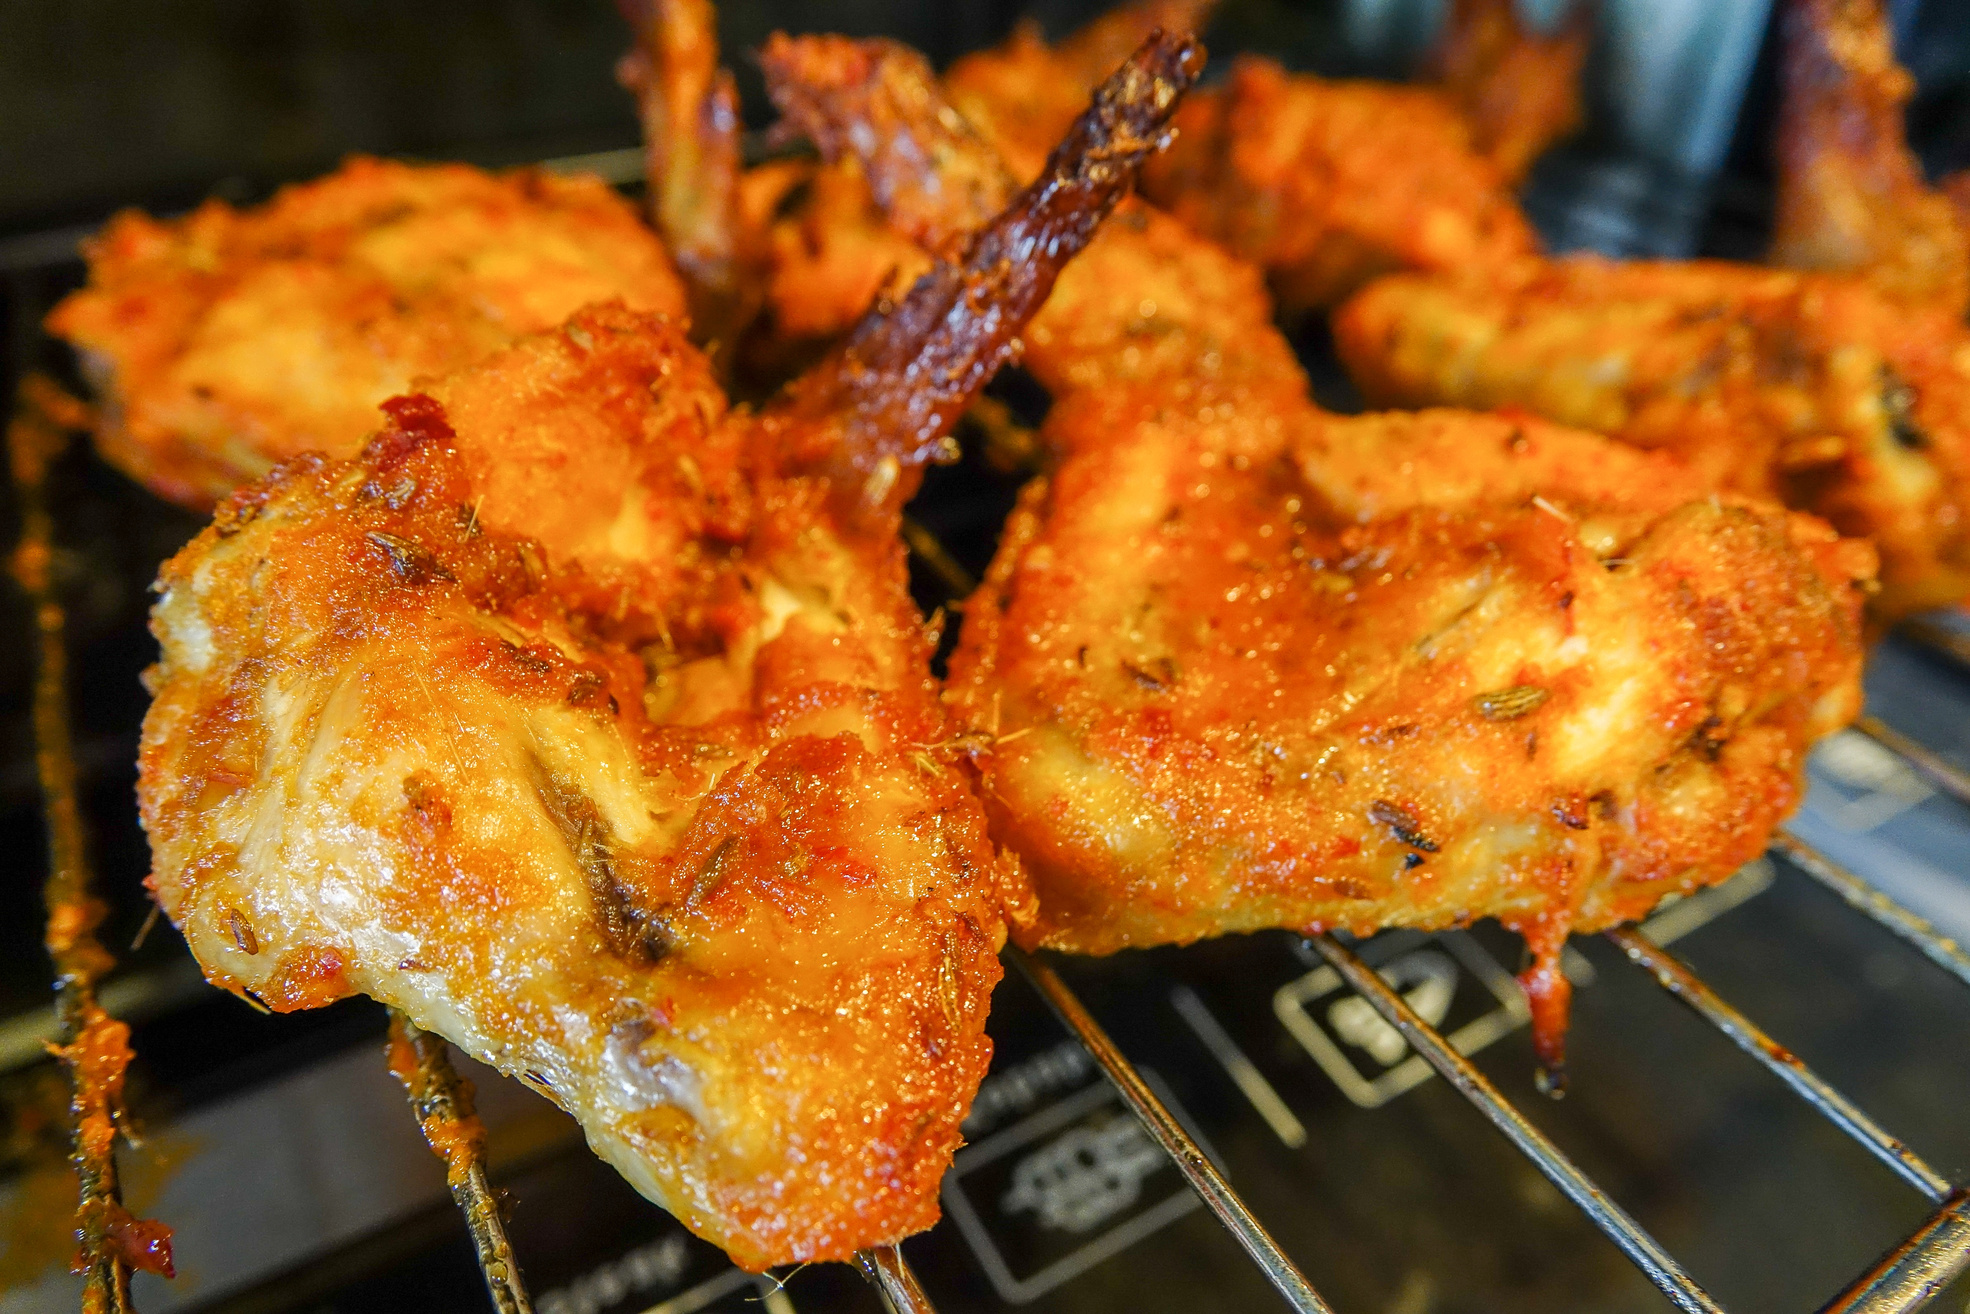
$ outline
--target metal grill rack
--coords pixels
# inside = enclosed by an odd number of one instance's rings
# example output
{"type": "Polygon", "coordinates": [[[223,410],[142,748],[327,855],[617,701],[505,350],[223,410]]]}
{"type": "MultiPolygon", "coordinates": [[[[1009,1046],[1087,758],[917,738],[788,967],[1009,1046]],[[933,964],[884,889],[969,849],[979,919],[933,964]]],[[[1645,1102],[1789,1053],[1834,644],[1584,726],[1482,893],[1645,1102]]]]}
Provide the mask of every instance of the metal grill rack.
{"type": "MultiPolygon", "coordinates": [[[[1881,1314],[1919,1309],[1970,1262],[1970,1187],[1950,1181],[1734,1008],[1642,930],[1629,926],[1606,933],[1616,948],[1935,1206],[1925,1221],[1824,1307],[1825,1312],[1881,1314]]],[[[1679,1310],[1713,1312],[1722,1308],[1630,1215],[1511,1104],[1462,1052],[1339,937],[1322,935],[1307,944],[1617,1246],[1679,1310]]],[[[1046,959],[1008,947],[1006,957],[1080,1042],[1163,1152],[1292,1308],[1307,1312],[1330,1309],[1178,1117],[1046,959]]],[[[442,1044],[394,1018],[399,1070],[417,1117],[446,1162],[451,1193],[465,1217],[494,1308],[506,1314],[531,1311],[518,1264],[504,1233],[496,1194],[488,1183],[473,1122],[470,1089],[453,1071],[442,1044]]],[[[1970,988],[1970,952],[1863,880],[1790,835],[1780,834],[1770,850],[1970,988]]],[[[1970,776],[1876,719],[1866,716],[1855,727],[1947,795],[1970,805],[1970,776]]],[[[895,1314],[926,1314],[934,1308],[897,1246],[862,1252],[858,1267],[895,1314]]],[[[0,248],[0,277],[70,261],[78,233],[55,233],[0,248]]],[[[933,535],[912,521],[905,536],[918,562],[954,597],[969,591],[971,577],[933,535]]],[[[1905,625],[1904,635],[1970,669],[1970,640],[1929,621],[1905,625]]],[[[10,280],[12,359],[23,363],[35,326],[27,311],[36,301],[21,281],[10,280]]],[[[128,1272],[118,1263],[93,1276],[107,1310],[129,1311],[128,1272]]],[[[61,747],[43,739],[44,802],[53,814],[61,805],[61,747]]],[[[634,172],[634,151],[581,161],[604,172],[634,172]]],[[[41,597],[44,632],[60,635],[60,601],[48,590],[41,597]]]]}

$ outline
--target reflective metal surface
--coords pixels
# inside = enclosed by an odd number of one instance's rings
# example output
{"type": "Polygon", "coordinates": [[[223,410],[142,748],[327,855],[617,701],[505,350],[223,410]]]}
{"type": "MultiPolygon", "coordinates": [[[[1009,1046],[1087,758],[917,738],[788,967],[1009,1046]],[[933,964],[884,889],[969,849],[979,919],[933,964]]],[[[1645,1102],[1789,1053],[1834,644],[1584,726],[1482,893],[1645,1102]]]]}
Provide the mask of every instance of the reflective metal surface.
{"type": "Polygon", "coordinates": [[[1078,998],[1049,965],[1009,944],[1004,954],[1045,998],[1062,1022],[1075,1034],[1159,1145],[1173,1159],[1189,1183],[1293,1308],[1312,1314],[1331,1314],[1329,1308],[1232,1188],[1220,1170],[1160,1097],[1154,1092],[1078,998]]]}
{"type": "Polygon", "coordinates": [[[1618,1246],[1680,1310],[1711,1313],[1722,1309],[1667,1252],[1500,1093],[1479,1070],[1418,1016],[1406,998],[1357,956],[1329,935],[1311,936],[1311,945],[1452,1085],[1473,1104],[1618,1246]]]}

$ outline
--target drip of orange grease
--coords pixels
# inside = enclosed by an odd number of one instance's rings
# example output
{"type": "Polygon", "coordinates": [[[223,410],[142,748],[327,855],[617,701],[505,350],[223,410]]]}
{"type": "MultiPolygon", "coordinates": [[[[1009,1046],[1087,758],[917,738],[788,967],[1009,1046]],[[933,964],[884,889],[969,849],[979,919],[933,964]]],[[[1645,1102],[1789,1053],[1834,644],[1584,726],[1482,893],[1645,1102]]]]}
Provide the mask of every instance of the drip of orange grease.
{"type": "Polygon", "coordinates": [[[1564,1095],[1567,1081],[1565,1043],[1569,1019],[1572,985],[1564,973],[1561,960],[1565,940],[1562,936],[1556,946],[1534,946],[1534,961],[1518,978],[1531,1010],[1532,1036],[1538,1066],[1534,1081],[1541,1093],[1557,1099],[1564,1095]]]}
{"type": "Polygon", "coordinates": [[[388,1067],[406,1088],[428,1146],[445,1162],[448,1185],[456,1191],[463,1184],[484,1153],[485,1129],[474,1109],[471,1081],[452,1072],[448,1063],[438,1070],[425,1051],[445,1042],[416,1028],[393,1010],[387,1047],[388,1067]]]}
{"type": "Polygon", "coordinates": [[[119,1204],[112,1203],[107,1211],[103,1234],[119,1261],[134,1269],[152,1272],[167,1278],[175,1277],[172,1249],[172,1229],[160,1221],[138,1217],[119,1204]]]}

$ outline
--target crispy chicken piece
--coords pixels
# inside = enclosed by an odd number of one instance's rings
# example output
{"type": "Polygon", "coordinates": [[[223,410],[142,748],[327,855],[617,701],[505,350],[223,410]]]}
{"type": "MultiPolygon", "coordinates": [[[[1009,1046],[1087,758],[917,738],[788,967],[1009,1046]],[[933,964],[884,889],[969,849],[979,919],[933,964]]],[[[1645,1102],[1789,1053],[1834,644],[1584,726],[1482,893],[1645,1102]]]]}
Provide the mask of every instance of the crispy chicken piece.
{"type": "Polygon", "coordinates": [[[1641,917],[1664,895],[1721,880],[1759,852],[1802,795],[1805,749],[1859,711],[1860,597],[1874,570],[1870,550],[1755,499],[1718,499],[1666,459],[1537,422],[1443,411],[1345,418],[1318,414],[1265,317],[1263,298],[1164,232],[1157,267],[1099,241],[1032,333],[1027,365],[1055,392],[1044,435],[1068,457],[1023,497],[985,584],[969,603],[950,678],[960,718],[994,736],[980,767],[995,837],[1027,863],[1042,915],[1021,939],[1090,952],[1268,926],[1444,926],[1492,915],[1528,936],[1546,1056],[1556,1068],[1565,989],[1556,961],[1565,935],[1641,917]]]}
{"type": "Polygon", "coordinates": [[[1528,28],[1519,17],[1513,0],[1452,0],[1439,37],[1425,64],[1425,78],[1441,85],[1470,126],[1473,148],[1493,162],[1507,182],[1517,184],[1548,146],[1578,128],[1582,118],[1579,78],[1592,36],[1592,4],[1584,0],[1577,4],[1558,31],[1546,37],[1528,28]]]}
{"type": "MultiPolygon", "coordinates": [[[[1719,496],[1676,461],[1539,421],[1445,411],[1340,418],[1319,412],[1271,315],[1258,272],[1148,207],[1134,207],[1098,234],[1027,332],[1025,364],[1054,395],[1043,433],[1060,464],[1024,492],[984,584],[967,603],[947,695],[973,739],[993,837],[1020,856],[1039,893],[1039,918],[1012,931],[1022,943],[1093,953],[1265,927],[1449,926],[1492,915],[1528,936],[1544,1055],[1557,1066],[1567,987],[1556,963],[1566,935],[1640,917],[1665,895],[1721,880],[1758,853],[1801,795],[1806,748],[1859,710],[1860,598],[1873,572],[1872,550],[1766,500],[1719,496]]],[[[869,148],[861,162],[872,174],[903,157],[869,148]]],[[[858,103],[849,95],[832,111],[851,128],[858,103]]],[[[873,133],[816,134],[863,148],[873,133]]]]}
{"type": "Polygon", "coordinates": [[[1030,916],[1025,888],[988,845],[927,666],[933,640],[908,602],[897,508],[963,402],[1012,351],[1026,317],[1128,183],[1198,57],[1188,42],[1163,40],[1118,73],[1039,182],[903,300],[762,412],[728,407],[706,360],[669,320],[605,305],[385,406],[386,425],[356,458],[302,457],[224,503],[214,524],[163,569],[139,786],[158,896],[214,982],[285,1011],[367,992],[560,1103],[631,1183],[748,1267],[845,1256],[925,1228],[991,1046],[982,1029],[1008,910],[1030,916]]]}
{"type": "Polygon", "coordinates": [[[1846,534],[1874,539],[1882,557],[1881,588],[1871,607],[1878,621],[1970,596],[1970,334],[1945,311],[1894,304],[1859,279],[1812,275],[1716,262],[1610,262],[1589,256],[1527,263],[1504,275],[1465,279],[1400,276],[1370,286],[1334,316],[1336,347],[1366,397],[1380,405],[1514,407],[1684,458],[1712,488],[1775,499],[1822,516],[1846,534]]]}
{"type": "Polygon", "coordinates": [[[620,12],[636,34],[637,46],[617,65],[618,80],[638,98],[645,154],[646,205],[684,277],[689,294],[693,337],[721,363],[728,363],[759,305],[764,256],[757,226],[747,221],[740,136],[742,125],[736,84],[730,71],[720,68],[715,16],[710,0],[617,0],[620,12]]]}
{"type": "MultiPolygon", "coordinates": [[[[895,43],[815,37],[796,41],[775,33],[759,54],[769,88],[787,121],[825,131],[799,104],[804,78],[844,95],[854,86],[873,122],[881,123],[885,148],[919,156],[916,167],[891,174],[902,191],[872,196],[869,180],[852,156],[832,149],[832,164],[776,163],[754,171],[755,212],[763,211],[798,187],[799,193],[766,223],[771,249],[767,296],[772,342],[781,349],[831,341],[849,328],[879,299],[901,295],[948,245],[947,239],[960,240],[1003,207],[1015,188],[993,152],[979,144],[972,128],[955,115],[924,116],[925,97],[941,95],[929,63],[918,53],[895,43]],[[962,205],[967,219],[939,237],[922,224],[946,205],[962,205]],[[926,172],[933,160],[944,160],[950,175],[926,172]],[[936,188],[909,190],[924,176],[936,180],[936,188]]],[[[1110,70],[1128,53],[1125,49],[1107,64],[1110,70]]]]}
{"type": "Polygon", "coordinates": [[[619,297],[635,309],[681,315],[685,297],[663,245],[600,179],[523,170],[495,176],[463,165],[417,166],[355,157],[327,178],[284,189],[270,202],[244,211],[213,200],[179,221],[125,211],[88,245],[90,285],[57,305],[46,326],[75,345],[103,403],[97,442],[106,459],[165,498],[199,509],[303,450],[351,456],[374,427],[375,406],[419,378],[459,370],[527,334],[557,326],[582,304],[619,297]]]}
{"type": "Polygon", "coordinates": [[[1940,308],[1960,317],[1970,302],[1970,233],[1947,193],[1929,188],[1918,160],[1906,144],[1903,110],[1914,89],[1912,77],[1895,60],[1887,16],[1880,0],[1793,0],[1784,18],[1784,91],[1778,127],[1779,186],[1771,262],[1787,267],[1863,275],[1891,300],[1940,308]]]}
{"type": "Polygon", "coordinates": [[[850,328],[872,304],[901,294],[950,239],[961,238],[998,210],[1022,177],[1031,177],[1085,103],[1088,92],[1153,29],[1192,30],[1206,18],[1213,0],[1145,0],[1106,15],[1058,46],[1048,46],[1032,23],[1021,23],[1008,43],[959,59],[940,84],[923,55],[897,43],[823,37],[771,38],[760,54],[769,90],[787,121],[810,133],[828,131],[826,115],[809,113],[800,98],[809,94],[856,98],[881,150],[898,154],[898,167],[875,176],[885,195],[871,195],[871,176],[834,141],[825,166],[774,164],[753,172],[754,213],[779,206],[765,224],[769,249],[764,332],[752,343],[757,373],[770,374],[786,358],[814,351],[850,328]],[[925,113],[933,101],[947,112],[925,113]]]}

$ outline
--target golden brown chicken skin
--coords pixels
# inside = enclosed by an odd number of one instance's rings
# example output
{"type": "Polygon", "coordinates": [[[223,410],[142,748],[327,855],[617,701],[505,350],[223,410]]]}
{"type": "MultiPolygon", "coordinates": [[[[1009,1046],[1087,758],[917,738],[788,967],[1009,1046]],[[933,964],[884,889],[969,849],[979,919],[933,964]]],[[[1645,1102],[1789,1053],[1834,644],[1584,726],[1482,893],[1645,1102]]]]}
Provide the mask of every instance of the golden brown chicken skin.
{"type": "MultiPolygon", "coordinates": [[[[1492,915],[1527,934],[1540,964],[1531,976],[1550,1058],[1566,996],[1556,957],[1567,933],[1640,917],[1664,895],[1723,879],[1759,851],[1800,796],[1805,750],[1859,708],[1860,600],[1873,572],[1872,550],[1768,501],[1717,495],[1674,460],[1538,421],[1446,411],[1340,418],[1315,409],[1255,270],[1148,207],[1134,207],[1098,234],[1027,331],[1025,363],[1054,397],[1043,432],[1059,465],[1025,491],[984,584],[967,602],[948,697],[971,733],[993,836],[1020,856],[1039,894],[1039,919],[1012,932],[1024,943],[1093,953],[1263,927],[1446,926],[1492,915]]],[[[907,167],[907,155],[869,150],[864,168],[907,167]]],[[[861,102],[849,94],[832,111],[851,124],[861,102]]]]}
{"type": "Polygon", "coordinates": [[[1198,58],[1188,43],[1164,41],[1120,73],[1038,183],[906,297],[760,413],[728,408],[707,361],[669,320],[603,306],[386,406],[386,425],[354,459],[303,456],[225,502],[214,524],[164,568],[153,625],[163,649],[143,741],[139,795],[154,854],[153,889],[214,981],[285,1011],[367,992],[560,1103],[630,1182],[748,1267],[842,1257],[925,1228],[991,1047],[982,1030],[1007,911],[1030,915],[1025,889],[989,846],[928,667],[932,637],[909,604],[897,509],[968,398],[1014,349],[1015,335],[1129,180],[1198,58]]]}
{"type": "Polygon", "coordinates": [[[1265,270],[1282,309],[1295,312],[1330,306],[1372,278],[1394,270],[1455,270],[1493,267],[1537,250],[1537,239],[1496,166],[1472,148],[1467,124],[1453,103],[1434,89],[1364,81],[1339,81],[1292,74],[1270,60],[1248,56],[1235,62],[1227,84],[1190,100],[1177,118],[1178,143],[1144,180],[1144,193],[1195,229],[1265,270]]]}
{"type": "Polygon", "coordinates": [[[1959,317],[1970,303],[1970,233],[1948,191],[1931,189],[1905,139],[1904,108],[1914,89],[1913,79],[1895,60],[1888,17],[1880,0],[1792,0],[1784,19],[1784,88],[1778,128],[1779,183],[1771,261],[1781,266],[1864,276],[1890,300],[1942,309],[1959,317]]]}
{"type": "Polygon", "coordinates": [[[1881,554],[1881,589],[1871,608],[1881,621],[1970,596],[1970,426],[1970,335],[1945,311],[1895,304],[1859,279],[1811,275],[1717,262],[1610,262],[1591,256],[1526,263],[1500,276],[1466,279],[1394,276],[1366,289],[1334,316],[1336,347],[1365,395],[1378,405],[1513,407],[1682,457],[1712,488],[1776,499],[1823,517],[1848,535],[1873,539],[1881,554]]]}
{"type": "Polygon", "coordinates": [[[217,523],[164,569],[154,627],[163,649],[144,737],[139,795],[154,854],[153,890],[214,982],[285,1012],[360,993],[381,999],[557,1102],[633,1185],[747,1266],[836,1257],[928,1227],[964,1108],[990,1057],[982,1029],[1003,931],[995,859],[963,782],[925,749],[949,737],[925,674],[927,651],[892,549],[843,537],[799,484],[756,487],[736,469],[735,428],[703,363],[664,322],[593,310],[423,394],[391,402],[391,422],[355,460],[302,459],[223,504],[217,523]]]}
{"type": "Polygon", "coordinates": [[[327,178],[285,189],[267,204],[243,210],[215,201],[176,221],[126,211],[87,245],[90,284],[54,309],[47,328],[75,345],[102,399],[98,444],[107,459],[163,497],[199,509],[304,450],[351,456],[374,427],[376,405],[420,378],[465,368],[525,334],[557,326],[581,305],[617,297],[639,310],[676,315],[684,311],[684,294],[662,244],[600,179],[526,171],[497,175],[461,165],[417,166],[356,157],[327,178]]]}
{"type": "Polygon", "coordinates": [[[1056,393],[1043,436],[1069,455],[1023,498],[984,586],[969,602],[950,681],[960,718],[992,736],[980,767],[995,838],[1023,857],[1040,899],[1040,921],[1021,938],[1091,952],[1261,927],[1443,926],[1492,915],[1526,934],[1545,967],[1531,979],[1554,1012],[1565,987],[1551,966],[1566,933],[1641,917],[1665,894],[1721,880],[1758,853],[1801,796],[1805,749],[1858,712],[1861,594],[1873,571],[1869,549],[1766,502],[1716,499],[1666,459],[1537,422],[1449,412],[1343,418],[1317,414],[1270,350],[1246,351],[1269,332],[1262,318],[1188,320],[1207,276],[1192,255],[1131,282],[1097,242],[1086,278],[1063,283],[1044,323],[1107,322],[1110,331],[1032,342],[1028,362],[1056,393]],[[1180,383],[1154,368],[1189,359],[1180,383]]]}

